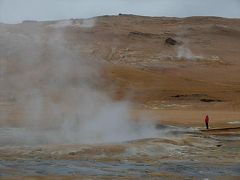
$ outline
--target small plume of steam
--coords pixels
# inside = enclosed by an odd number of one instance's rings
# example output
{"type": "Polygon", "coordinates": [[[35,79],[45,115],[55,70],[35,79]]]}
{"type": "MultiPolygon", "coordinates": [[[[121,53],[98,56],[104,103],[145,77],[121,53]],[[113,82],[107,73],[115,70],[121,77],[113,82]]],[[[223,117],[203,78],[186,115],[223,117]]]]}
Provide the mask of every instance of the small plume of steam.
{"type": "Polygon", "coordinates": [[[84,19],[81,24],[80,22],[78,25],[83,28],[93,28],[94,27],[96,22],[95,18],[90,18],[92,19],[84,19]]]}
{"type": "Polygon", "coordinates": [[[73,27],[84,28],[89,29],[94,27],[96,22],[96,18],[89,18],[91,19],[75,20],[70,20],[58,21],[54,24],[49,25],[49,27],[52,27],[57,29],[60,28],[73,27]]]}
{"type": "Polygon", "coordinates": [[[194,55],[190,49],[184,46],[181,46],[177,48],[177,58],[179,59],[194,60],[201,60],[202,58],[203,57],[194,55]]]}
{"type": "Polygon", "coordinates": [[[72,26],[72,21],[70,20],[65,20],[63,21],[59,21],[54,24],[49,25],[49,27],[52,27],[57,29],[58,28],[64,28],[70,26],[72,26]]]}

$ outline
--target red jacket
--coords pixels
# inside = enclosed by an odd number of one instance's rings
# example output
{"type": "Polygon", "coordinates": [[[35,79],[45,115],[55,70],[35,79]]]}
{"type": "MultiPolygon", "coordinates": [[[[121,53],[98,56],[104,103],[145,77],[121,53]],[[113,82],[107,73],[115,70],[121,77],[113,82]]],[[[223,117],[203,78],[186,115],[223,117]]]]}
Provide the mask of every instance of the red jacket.
{"type": "Polygon", "coordinates": [[[209,119],[208,114],[205,119],[205,123],[208,123],[209,121],[209,119]]]}

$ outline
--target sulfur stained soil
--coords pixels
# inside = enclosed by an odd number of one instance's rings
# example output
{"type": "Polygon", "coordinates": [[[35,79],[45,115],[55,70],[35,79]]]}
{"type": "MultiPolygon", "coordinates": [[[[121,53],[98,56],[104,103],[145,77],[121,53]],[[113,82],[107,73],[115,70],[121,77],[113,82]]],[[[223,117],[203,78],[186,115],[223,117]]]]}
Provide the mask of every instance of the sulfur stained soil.
{"type": "MultiPolygon", "coordinates": [[[[35,43],[39,37],[35,34],[41,34],[43,42],[48,41],[56,31],[64,29],[64,36],[69,47],[78,47],[80,53],[90,61],[96,63],[100,68],[100,81],[93,80],[93,87],[106,93],[115,101],[129,100],[133,105],[131,112],[133,121],[138,121],[143,115],[156,124],[166,125],[169,133],[159,137],[119,143],[88,145],[58,145],[53,144],[34,146],[0,146],[0,179],[140,179],[199,179],[203,178],[226,179],[238,179],[240,175],[240,129],[240,20],[209,17],[170,18],[164,17],[147,17],[128,15],[119,16],[110,16],[96,17],[94,26],[90,28],[82,28],[77,25],[83,20],[72,20],[67,23],[51,22],[25,22],[15,25],[0,24],[0,51],[1,73],[7,68],[7,74],[1,74],[1,81],[6,77],[35,74],[31,72],[39,72],[46,73],[48,64],[44,60],[51,57],[51,50],[46,49],[41,53],[42,61],[33,67],[21,67],[18,63],[18,51],[8,55],[7,50],[26,44],[30,47],[39,47],[35,43]],[[210,130],[205,130],[204,117],[208,114],[210,118],[210,130]],[[174,45],[168,44],[164,41],[170,37],[179,42],[174,45]]],[[[10,91],[1,85],[0,94],[0,122],[1,128],[12,127],[21,128],[22,116],[21,105],[16,102],[14,96],[15,90],[10,91]]],[[[26,81],[38,82],[43,80],[33,76],[26,81]]],[[[73,83],[78,79],[72,79],[73,83]]]]}

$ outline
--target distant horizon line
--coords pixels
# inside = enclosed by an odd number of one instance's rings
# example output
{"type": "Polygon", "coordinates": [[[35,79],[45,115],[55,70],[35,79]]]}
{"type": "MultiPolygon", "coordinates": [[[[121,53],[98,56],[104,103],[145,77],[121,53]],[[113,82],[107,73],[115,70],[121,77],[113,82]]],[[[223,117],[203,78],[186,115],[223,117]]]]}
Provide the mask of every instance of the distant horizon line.
{"type": "Polygon", "coordinates": [[[185,16],[159,16],[143,15],[122,13],[118,13],[120,14],[108,14],[96,16],[86,17],[69,18],[63,19],[59,18],[53,19],[44,20],[32,19],[28,19],[20,21],[13,23],[6,22],[2,21],[0,21],[0,24],[10,24],[8,25],[20,24],[30,22],[53,22],[62,21],[77,20],[92,19],[101,17],[105,17],[110,16],[108,17],[121,16],[134,16],[141,17],[158,18],[173,18],[180,19],[195,18],[199,17],[200,19],[201,17],[208,18],[216,18],[231,19],[240,20],[240,16],[239,18],[235,17],[229,17],[219,16],[207,15],[203,15],[185,16]]]}

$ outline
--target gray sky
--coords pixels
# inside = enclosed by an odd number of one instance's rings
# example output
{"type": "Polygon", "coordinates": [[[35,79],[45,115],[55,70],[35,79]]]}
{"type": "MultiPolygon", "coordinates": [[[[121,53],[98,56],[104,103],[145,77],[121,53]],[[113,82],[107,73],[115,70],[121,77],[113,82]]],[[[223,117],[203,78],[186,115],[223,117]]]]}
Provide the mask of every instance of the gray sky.
{"type": "Polygon", "coordinates": [[[112,15],[120,13],[124,13],[141,15],[152,16],[173,16],[177,17],[196,16],[217,16],[235,18],[240,18],[240,0],[0,0],[0,22],[11,23],[17,23],[26,20],[52,20],[61,19],[80,18],[84,18],[102,15],[112,15]]]}

